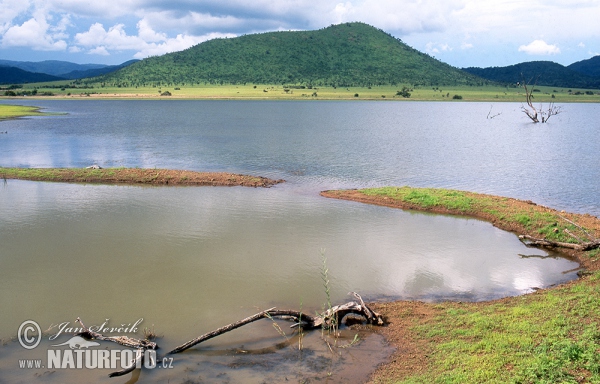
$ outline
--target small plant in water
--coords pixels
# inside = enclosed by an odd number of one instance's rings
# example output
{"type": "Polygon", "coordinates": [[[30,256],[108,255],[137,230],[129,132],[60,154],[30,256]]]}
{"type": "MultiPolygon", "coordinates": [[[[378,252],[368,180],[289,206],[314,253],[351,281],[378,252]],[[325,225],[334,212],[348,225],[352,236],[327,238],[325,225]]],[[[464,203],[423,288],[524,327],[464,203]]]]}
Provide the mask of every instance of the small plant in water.
{"type": "Polygon", "coordinates": [[[289,341],[289,339],[285,333],[279,325],[273,318],[270,314],[266,313],[266,315],[272,322],[273,327],[274,327],[279,334],[287,340],[285,341],[289,341]]]}
{"type": "Polygon", "coordinates": [[[151,341],[157,338],[158,336],[156,332],[153,324],[151,328],[145,327],[143,330],[143,334],[145,339],[149,341],[151,341]]]}

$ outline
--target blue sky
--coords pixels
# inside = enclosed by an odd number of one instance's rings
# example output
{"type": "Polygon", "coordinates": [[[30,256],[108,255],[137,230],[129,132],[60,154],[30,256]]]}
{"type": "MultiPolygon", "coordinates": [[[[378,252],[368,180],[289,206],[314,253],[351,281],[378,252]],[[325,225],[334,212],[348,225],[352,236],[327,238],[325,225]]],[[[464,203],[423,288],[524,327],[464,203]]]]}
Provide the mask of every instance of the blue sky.
{"type": "Polygon", "coordinates": [[[347,21],[361,21],[382,29],[415,48],[457,67],[480,66],[505,66],[526,61],[549,60],[565,65],[600,54],[600,0],[314,0],[78,0],[0,0],[0,59],[27,61],[62,60],[83,63],[117,64],[135,58],[139,59],[185,49],[209,39],[278,30],[312,30],[347,21]]]}

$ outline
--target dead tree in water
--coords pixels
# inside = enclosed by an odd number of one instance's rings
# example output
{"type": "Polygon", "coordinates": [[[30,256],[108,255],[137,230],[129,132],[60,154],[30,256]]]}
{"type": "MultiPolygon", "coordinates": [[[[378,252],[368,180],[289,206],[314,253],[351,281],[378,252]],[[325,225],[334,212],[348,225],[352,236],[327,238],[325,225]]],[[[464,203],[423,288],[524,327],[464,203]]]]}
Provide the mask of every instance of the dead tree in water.
{"type": "Polygon", "coordinates": [[[551,116],[561,113],[561,107],[555,106],[553,102],[550,103],[547,110],[544,110],[541,104],[537,109],[533,104],[533,91],[535,90],[535,86],[537,82],[537,78],[533,85],[531,89],[528,88],[527,82],[523,79],[522,84],[524,89],[526,93],[526,102],[528,107],[521,106],[521,110],[535,123],[539,123],[541,118],[541,123],[546,123],[551,116]]]}
{"type": "MultiPolygon", "coordinates": [[[[346,316],[351,314],[363,317],[367,324],[378,325],[384,325],[384,320],[382,315],[374,311],[366,305],[359,294],[352,292],[350,294],[358,301],[352,301],[345,304],[334,306],[318,316],[311,316],[296,310],[279,310],[272,308],[265,310],[241,320],[227,325],[193,339],[168,352],[167,355],[177,354],[205,341],[253,322],[265,318],[269,319],[278,318],[293,321],[292,328],[300,328],[307,330],[322,328],[328,329],[334,324],[340,324],[346,316]]],[[[76,334],[87,338],[114,342],[124,346],[137,349],[135,356],[128,366],[119,371],[111,373],[110,377],[122,376],[133,371],[138,367],[142,366],[146,350],[155,350],[159,348],[157,344],[148,340],[140,340],[123,336],[107,337],[86,327],[80,318],[77,319],[84,331],[76,334]]]]}

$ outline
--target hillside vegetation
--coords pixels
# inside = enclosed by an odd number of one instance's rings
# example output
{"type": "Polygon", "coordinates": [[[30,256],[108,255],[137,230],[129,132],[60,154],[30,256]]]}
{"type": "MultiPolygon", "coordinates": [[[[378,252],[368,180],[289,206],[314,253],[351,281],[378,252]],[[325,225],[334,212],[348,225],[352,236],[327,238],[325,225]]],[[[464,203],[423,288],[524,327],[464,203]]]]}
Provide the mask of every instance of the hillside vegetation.
{"type": "Polygon", "coordinates": [[[408,46],[401,41],[382,31],[363,23],[346,23],[315,31],[274,32],[241,36],[236,38],[211,40],[183,51],[143,60],[111,74],[95,78],[90,81],[108,86],[134,87],[139,86],[169,86],[203,84],[280,84],[318,86],[359,86],[404,84],[417,85],[482,85],[485,81],[439,61],[408,46]]]}
{"type": "Polygon", "coordinates": [[[589,59],[583,60],[572,64],[567,67],[568,68],[575,71],[586,75],[600,78],[600,54],[589,59]]]}
{"type": "Polygon", "coordinates": [[[38,73],[30,72],[23,70],[19,68],[6,66],[0,66],[0,84],[14,84],[19,83],[42,82],[48,82],[52,81],[61,80],[61,77],[54,76],[43,73],[38,73]]]}
{"type": "Polygon", "coordinates": [[[592,73],[590,65],[582,65],[585,69],[581,71],[574,70],[579,66],[572,67],[575,63],[568,67],[549,61],[532,61],[504,67],[498,67],[478,68],[476,67],[464,68],[464,70],[474,75],[496,82],[511,84],[515,84],[524,80],[531,83],[536,82],[537,85],[556,87],[567,87],[593,89],[600,88],[600,78],[587,75],[585,73],[592,73]]]}

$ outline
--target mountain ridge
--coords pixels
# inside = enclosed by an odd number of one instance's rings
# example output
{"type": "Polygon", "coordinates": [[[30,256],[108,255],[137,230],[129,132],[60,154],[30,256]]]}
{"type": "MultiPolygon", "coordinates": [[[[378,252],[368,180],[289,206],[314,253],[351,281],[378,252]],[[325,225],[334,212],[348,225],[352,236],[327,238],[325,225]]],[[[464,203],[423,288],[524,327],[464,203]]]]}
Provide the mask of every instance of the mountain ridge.
{"type": "MultiPolygon", "coordinates": [[[[484,68],[476,67],[461,68],[465,71],[488,80],[508,84],[515,84],[521,82],[534,83],[541,86],[550,86],[568,88],[600,88],[600,77],[591,76],[585,73],[590,73],[590,65],[586,64],[578,67],[578,62],[566,67],[560,64],[549,61],[530,61],[502,67],[488,67],[484,68]],[[576,70],[576,68],[583,68],[583,72],[576,70]]],[[[600,72],[600,61],[598,61],[598,68],[600,72]]]]}

